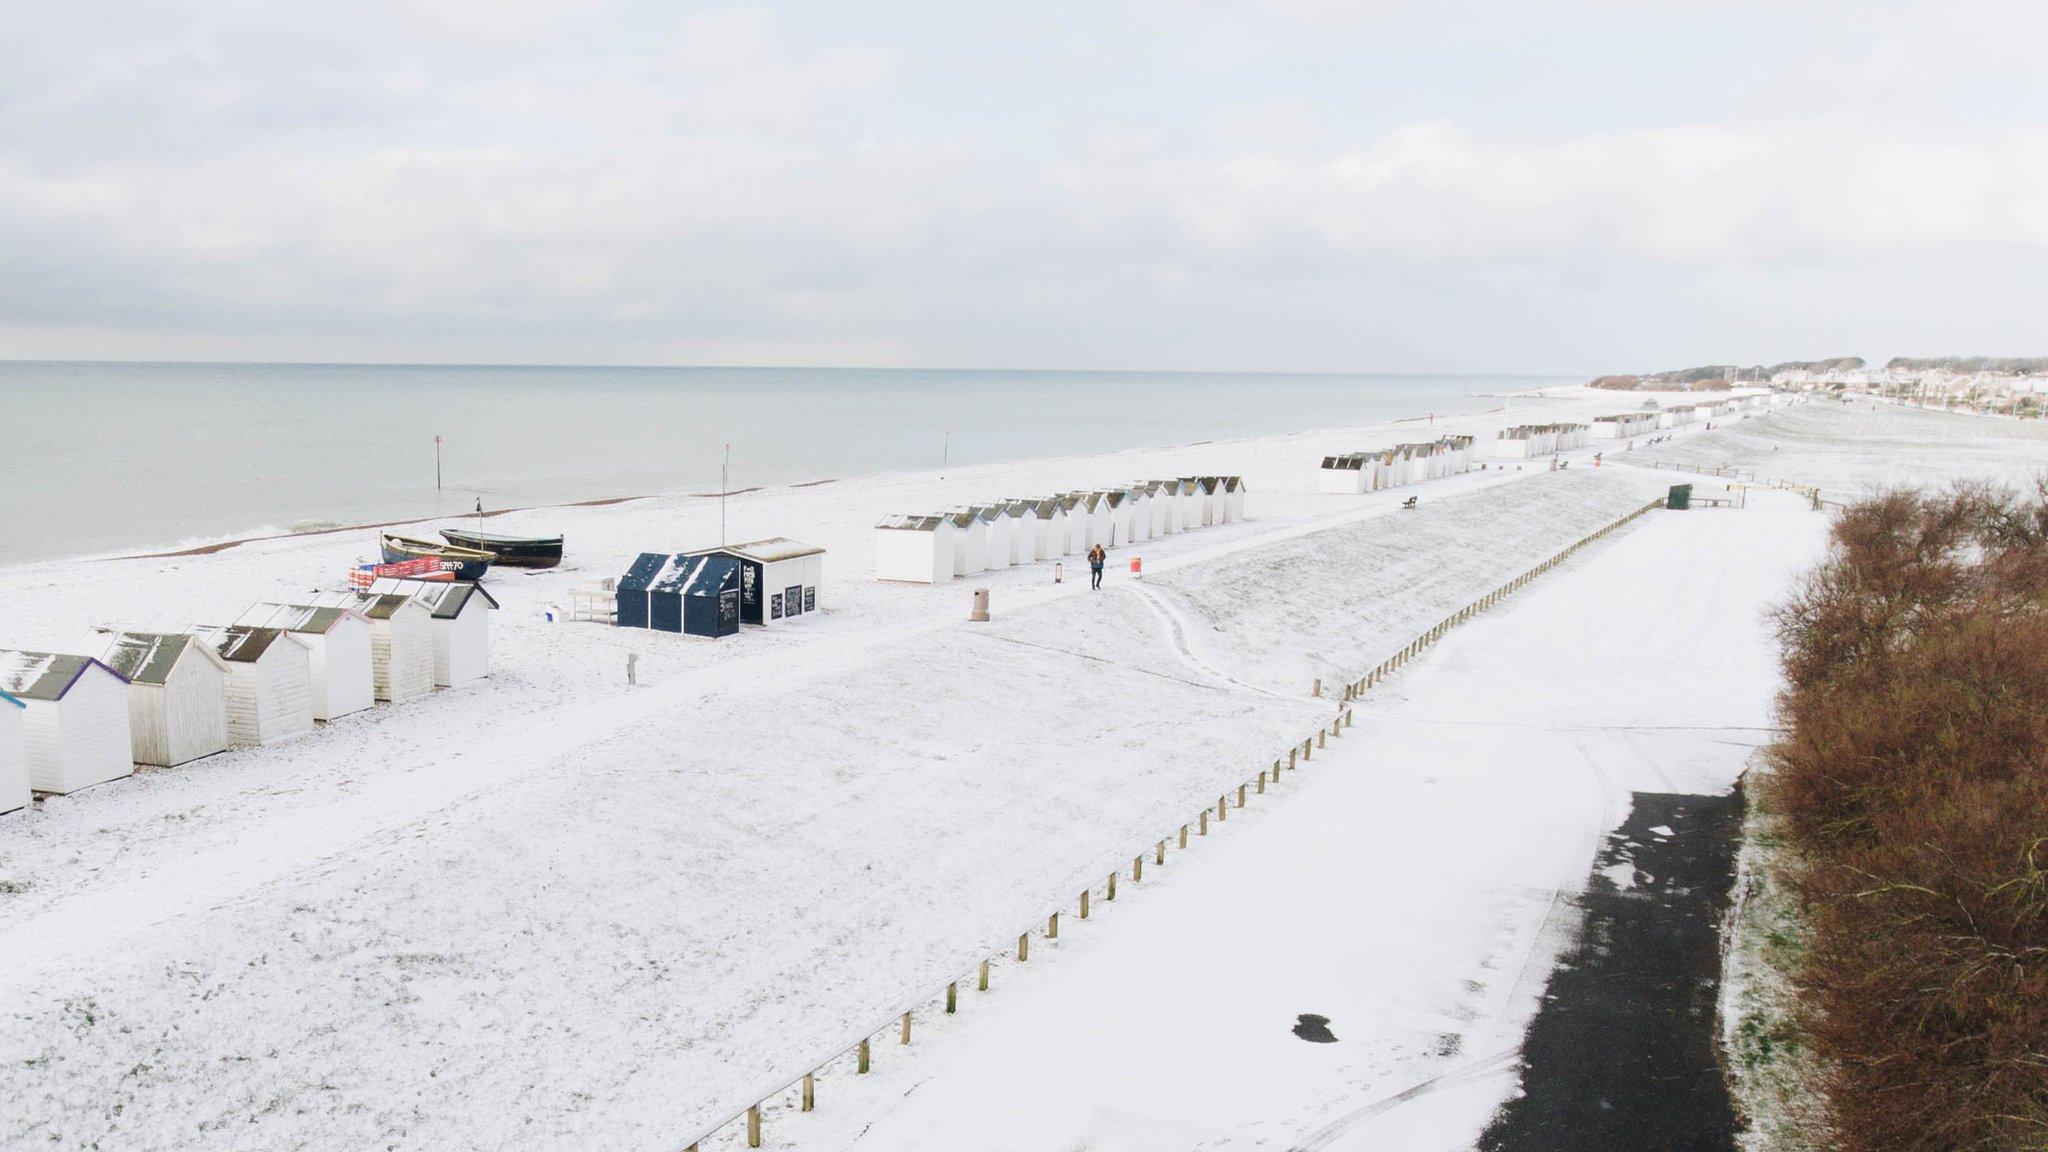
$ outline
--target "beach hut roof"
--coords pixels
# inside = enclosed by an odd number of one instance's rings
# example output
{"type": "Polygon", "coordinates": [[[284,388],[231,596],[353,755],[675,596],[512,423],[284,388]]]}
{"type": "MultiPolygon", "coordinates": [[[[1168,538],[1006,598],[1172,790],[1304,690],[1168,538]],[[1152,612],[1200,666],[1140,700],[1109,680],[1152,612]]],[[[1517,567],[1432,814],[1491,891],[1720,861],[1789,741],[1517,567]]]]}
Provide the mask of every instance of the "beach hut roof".
{"type": "Polygon", "coordinates": [[[1226,491],[1235,492],[1244,488],[1242,477],[1233,475],[1222,478],[1223,486],[1226,491]]]}
{"type": "Polygon", "coordinates": [[[655,553],[641,553],[618,582],[617,590],[625,592],[645,592],[650,590],[671,559],[667,554],[655,553]]]}
{"type": "Polygon", "coordinates": [[[895,514],[883,517],[875,526],[879,529],[929,532],[935,531],[943,524],[950,523],[949,518],[938,515],[895,514]]]}
{"type": "Polygon", "coordinates": [[[677,593],[684,596],[716,596],[729,581],[737,583],[738,561],[732,557],[719,555],[678,555],[672,559],[651,587],[652,592],[677,593]]]}
{"type": "Polygon", "coordinates": [[[398,578],[380,578],[372,581],[369,591],[376,594],[390,594],[407,596],[419,602],[437,619],[453,619],[459,617],[472,598],[480,596],[491,610],[501,607],[494,597],[475,582],[410,580],[398,578]]]}
{"type": "Polygon", "coordinates": [[[824,554],[824,548],[781,537],[775,537],[738,544],[694,550],[686,555],[699,555],[719,552],[731,554],[762,563],[776,562],[824,554]]]}
{"type": "Polygon", "coordinates": [[[92,657],[31,651],[0,650],[0,691],[23,701],[60,701],[88,667],[97,665],[126,681],[126,677],[92,657]]]}
{"type": "Polygon", "coordinates": [[[275,645],[281,641],[291,644],[301,644],[281,628],[232,624],[200,631],[201,637],[215,646],[223,660],[233,663],[255,663],[275,645]]]}
{"type": "Polygon", "coordinates": [[[105,656],[105,663],[133,683],[163,685],[187,652],[196,652],[225,671],[226,664],[214,650],[189,633],[120,632],[105,656]]]}
{"type": "Polygon", "coordinates": [[[362,618],[362,614],[351,606],[329,605],[324,606],[259,602],[243,613],[234,623],[279,628],[298,634],[325,635],[339,622],[352,617],[362,618]]]}

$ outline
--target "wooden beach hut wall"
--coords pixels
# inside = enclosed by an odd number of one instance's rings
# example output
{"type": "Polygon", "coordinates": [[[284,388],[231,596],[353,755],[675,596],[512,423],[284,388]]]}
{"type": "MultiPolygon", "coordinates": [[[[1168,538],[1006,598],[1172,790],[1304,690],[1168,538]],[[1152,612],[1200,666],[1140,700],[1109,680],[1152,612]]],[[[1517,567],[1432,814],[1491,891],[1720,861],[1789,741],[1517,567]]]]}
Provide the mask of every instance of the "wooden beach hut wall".
{"type": "Polygon", "coordinates": [[[1227,503],[1229,519],[1234,522],[1245,518],[1245,502],[1247,489],[1242,476],[1232,475],[1223,478],[1224,489],[1228,499],[1227,503]]]}
{"type": "Polygon", "coordinates": [[[434,682],[437,687],[459,687],[488,677],[490,669],[489,643],[490,613],[500,608],[494,597],[477,582],[440,582],[382,577],[372,582],[369,592],[409,596],[428,610],[434,657],[434,682]]]}
{"type": "Polygon", "coordinates": [[[212,645],[229,667],[227,688],[229,741],[236,746],[262,746],[302,736],[313,731],[310,651],[308,646],[280,628],[231,625],[201,631],[201,638],[212,645]]]}
{"type": "Polygon", "coordinates": [[[26,806],[32,798],[27,771],[23,715],[27,705],[6,692],[0,692],[0,814],[26,806]]]}
{"type": "Polygon", "coordinates": [[[1219,487],[1214,477],[1193,477],[1197,493],[1198,524],[1203,527],[1212,526],[1220,521],[1216,498],[1218,493],[1219,487]]]}
{"type": "Polygon", "coordinates": [[[952,580],[954,573],[954,547],[958,532],[949,518],[936,515],[893,515],[884,517],[876,524],[876,579],[931,584],[952,580]]]}
{"type": "Polygon", "coordinates": [[[1170,533],[1169,498],[1165,490],[1165,482],[1157,480],[1144,481],[1141,486],[1145,491],[1149,522],[1149,532],[1152,537],[1160,537],[1170,533]]]}
{"type": "Polygon", "coordinates": [[[1105,491],[1093,490],[1083,494],[1083,502],[1089,511],[1089,546],[1100,545],[1106,548],[1122,542],[1116,531],[1116,515],[1105,491]]]}
{"type": "Polygon", "coordinates": [[[210,645],[186,633],[118,632],[103,661],[126,678],[132,761],[140,765],[171,767],[226,751],[230,742],[228,726],[228,666],[210,645]]]}
{"type": "Polygon", "coordinates": [[[740,621],[745,624],[773,627],[817,611],[826,549],[779,537],[689,552],[689,556],[720,555],[732,558],[739,566],[741,596],[740,621]]]}
{"type": "Polygon", "coordinates": [[[372,652],[372,625],[368,618],[352,607],[261,603],[254,605],[234,622],[243,625],[283,628],[309,648],[313,715],[316,722],[328,722],[372,707],[376,699],[376,680],[372,652]]]}
{"type": "Polygon", "coordinates": [[[1049,560],[1059,556],[1066,530],[1064,509],[1055,497],[1011,501],[1013,506],[1020,509],[1027,543],[1026,558],[1033,561],[1049,560]]]}
{"type": "Polygon", "coordinates": [[[0,651],[0,689],[25,706],[22,716],[24,757],[30,789],[39,792],[64,794],[133,773],[125,679],[99,660],[82,656],[31,651],[0,651]]]}
{"type": "Polygon", "coordinates": [[[430,615],[424,607],[405,595],[347,592],[314,598],[313,607],[347,607],[361,614],[369,623],[374,700],[386,702],[399,702],[434,691],[433,647],[430,615]]]}

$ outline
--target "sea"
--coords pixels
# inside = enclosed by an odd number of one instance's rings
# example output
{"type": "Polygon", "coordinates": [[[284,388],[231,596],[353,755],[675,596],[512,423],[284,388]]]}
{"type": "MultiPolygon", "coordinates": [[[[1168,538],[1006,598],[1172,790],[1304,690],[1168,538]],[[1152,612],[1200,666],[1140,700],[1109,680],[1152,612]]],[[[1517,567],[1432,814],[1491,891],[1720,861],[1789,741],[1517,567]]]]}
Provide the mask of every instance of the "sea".
{"type": "Polygon", "coordinates": [[[1508,393],[1577,381],[1559,377],[680,367],[455,366],[12,361],[0,369],[0,563],[187,546],[226,538],[503,508],[682,491],[717,492],[729,444],[732,488],[1246,436],[1490,407],[1508,393]]]}

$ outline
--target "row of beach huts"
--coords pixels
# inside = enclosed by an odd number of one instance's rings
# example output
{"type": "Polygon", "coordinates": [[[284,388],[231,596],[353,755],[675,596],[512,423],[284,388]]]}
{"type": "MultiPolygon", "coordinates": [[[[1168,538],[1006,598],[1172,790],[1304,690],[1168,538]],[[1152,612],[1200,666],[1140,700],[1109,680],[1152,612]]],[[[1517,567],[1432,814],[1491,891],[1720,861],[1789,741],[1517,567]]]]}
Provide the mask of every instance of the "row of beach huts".
{"type": "Polygon", "coordinates": [[[136,766],[172,767],[236,747],[259,746],[306,735],[320,722],[482,679],[490,673],[488,614],[498,603],[477,584],[383,579],[364,589],[320,594],[295,603],[269,602],[253,605],[232,623],[176,632],[116,631],[100,656],[0,649],[0,813],[27,805],[33,793],[64,794],[131,774],[136,766]]]}
{"type": "Polygon", "coordinates": [[[1356,493],[1374,491],[1465,473],[1471,471],[1475,438],[1467,435],[1451,435],[1429,442],[1399,444],[1385,449],[1328,456],[1324,458],[1319,476],[1319,491],[1333,493],[1356,493]]]}
{"type": "Polygon", "coordinates": [[[1246,486],[1240,476],[1200,476],[1135,483],[1107,488],[965,506],[940,513],[886,516],[876,526],[876,578],[882,580],[933,584],[959,577],[1083,553],[1097,545],[1119,546],[1244,518],[1246,486]]]}

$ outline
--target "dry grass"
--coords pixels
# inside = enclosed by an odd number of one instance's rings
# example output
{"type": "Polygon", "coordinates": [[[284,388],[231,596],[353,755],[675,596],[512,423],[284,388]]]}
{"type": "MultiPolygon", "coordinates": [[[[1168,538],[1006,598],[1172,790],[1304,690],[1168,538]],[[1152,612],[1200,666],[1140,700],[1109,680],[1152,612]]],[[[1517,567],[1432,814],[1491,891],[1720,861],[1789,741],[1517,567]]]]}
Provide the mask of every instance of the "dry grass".
{"type": "Polygon", "coordinates": [[[2048,1149],[2048,707],[2048,495],[1963,486],[1937,495],[1891,492],[1849,508],[1836,525],[1831,553],[1777,616],[1789,679],[1782,703],[1788,734],[1775,749],[1770,798],[1802,862],[1792,879],[1813,931],[1799,971],[1810,1033],[1830,1069],[1829,1094],[1843,1148],[1856,1152],[2048,1149]]]}

